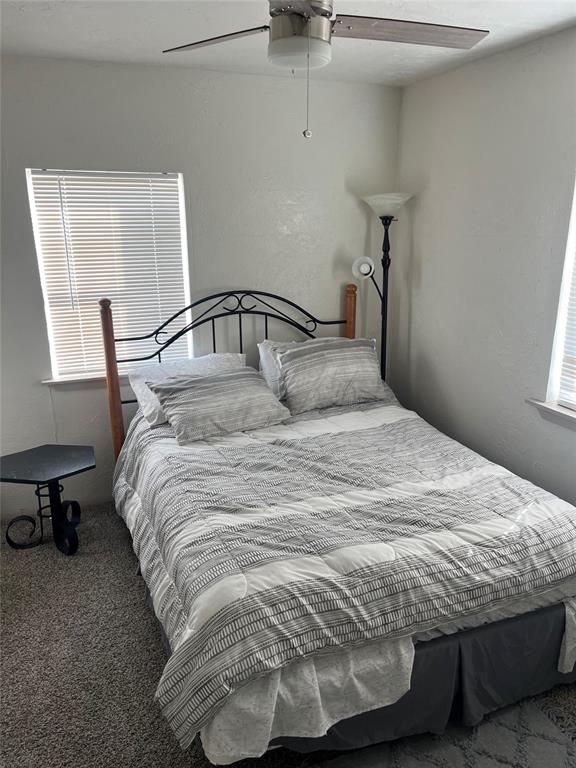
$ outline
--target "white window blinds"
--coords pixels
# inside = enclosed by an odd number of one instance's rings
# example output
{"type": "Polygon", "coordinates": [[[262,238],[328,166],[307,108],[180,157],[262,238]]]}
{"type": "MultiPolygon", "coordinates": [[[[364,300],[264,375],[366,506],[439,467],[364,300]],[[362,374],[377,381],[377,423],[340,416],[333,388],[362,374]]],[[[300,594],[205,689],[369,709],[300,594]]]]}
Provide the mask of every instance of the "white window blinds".
{"type": "Polygon", "coordinates": [[[546,399],[550,402],[555,402],[564,407],[576,410],[576,185],[575,185],[572,209],[567,241],[567,248],[561,287],[550,374],[546,399]]]}
{"type": "MultiPolygon", "coordinates": [[[[27,169],[30,204],[48,328],[53,378],[61,378],[100,374],[105,370],[98,301],[102,296],[112,299],[115,337],[145,335],[189,303],[188,263],[182,178],[180,174],[165,174],[50,171],[27,169]]],[[[118,357],[137,357],[154,352],[159,347],[151,340],[118,345],[118,357]]],[[[186,334],[163,353],[162,360],[191,355],[191,334],[186,334]]],[[[182,328],[185,317],[171,326],[172,333],[182,328]]]]}
{"type": "Polygon", "coordinates": [[[565,306],[560,309],[559,321],[564,327],[560,329],[560,362],[558,400],[559,404],[569,408],[576,409],[576,260],[572,254],[571,264],[567,266],[567,273],[564,278],[568,283],[564,289],[567,295],[564,299],[565,306]]]}

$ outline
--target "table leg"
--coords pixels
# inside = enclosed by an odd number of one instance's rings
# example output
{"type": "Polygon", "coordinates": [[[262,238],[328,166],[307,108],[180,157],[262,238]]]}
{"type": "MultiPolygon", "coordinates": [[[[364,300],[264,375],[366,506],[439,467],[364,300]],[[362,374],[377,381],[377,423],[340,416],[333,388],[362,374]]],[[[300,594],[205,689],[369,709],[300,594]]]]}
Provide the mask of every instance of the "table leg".
{"type": "Polygon", "coordinates": [[[12,518],[7,527],[5,536],[8,545],[14,549],[26,549],[35,547],[39,545],[43,542],[42,530],[39,538],[35,540],[31,540],[36,530],[36,518],[30,515],[19,515],[12,518]],[[10,535],[10,530],[14,524],[25,522],[32,527],[28,536],[29,541],[19,542],[13,539],[10,535]]]}
{"type": "Polygon", "coordinates": [[[81,509],[78,501],[62,501],[60,494],[60,485],[58,481],[53,481],[48,484],[51,517],[54,541],[58,549],[65,554],[71,556],[78,550],[78,537],[76,531],[76,526],[80,521],[81,509]],[[70,518],[67,516],[70,509],[70,518]]]}

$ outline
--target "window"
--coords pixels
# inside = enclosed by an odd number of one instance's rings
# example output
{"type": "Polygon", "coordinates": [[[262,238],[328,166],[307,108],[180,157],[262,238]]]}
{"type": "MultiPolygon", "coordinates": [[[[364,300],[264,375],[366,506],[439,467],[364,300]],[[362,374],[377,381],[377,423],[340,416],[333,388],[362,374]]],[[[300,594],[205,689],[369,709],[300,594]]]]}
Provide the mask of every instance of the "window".
{"type": "Polygon", "coordinates": [[[567,408],[576,410],[576,191],[575,193],[568,243],[568,247],[562,283],[549,384],[548,388],[547,399],[567,408]]]}
{"type": "MultiPolygon", "coordinates": [[[[53,379],[103,374],[105,368],[98,300],[107,296],[113,303],[115,336],[120,337],[145,335],[190,302],[182,174],[60,171],[27,169],[28,191],[48,329],[53,379]]],[[[119,351],[119,357],[136,357],[151,353],[156,345],[153,340],[123,344],[119,351]]],[[[166,350],[163,359],[191,356],[191,334],[186,334],[166,350]]],[[[183,327],[186,320],[185,316],[173,326],[175,331],[183,327]]]]}

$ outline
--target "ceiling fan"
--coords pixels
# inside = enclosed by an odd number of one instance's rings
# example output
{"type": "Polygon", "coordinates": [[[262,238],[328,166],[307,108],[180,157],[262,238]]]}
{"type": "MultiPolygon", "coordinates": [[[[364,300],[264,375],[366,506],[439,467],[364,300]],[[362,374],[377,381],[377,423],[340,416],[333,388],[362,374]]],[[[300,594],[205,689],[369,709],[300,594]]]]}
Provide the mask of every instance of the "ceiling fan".
{"type": "Polygon", "coordinates": [[[269,31],[268,59],[271,63],[292,69],[323,67],[331,61],[331,36],[463,49],[472,48],[489,33],[485,30],[401,20],[336,14],[333,18],[333,0],[270,0],[270,24],[250,28],[166,49],[163,54],[199,48],[269,31]]]}

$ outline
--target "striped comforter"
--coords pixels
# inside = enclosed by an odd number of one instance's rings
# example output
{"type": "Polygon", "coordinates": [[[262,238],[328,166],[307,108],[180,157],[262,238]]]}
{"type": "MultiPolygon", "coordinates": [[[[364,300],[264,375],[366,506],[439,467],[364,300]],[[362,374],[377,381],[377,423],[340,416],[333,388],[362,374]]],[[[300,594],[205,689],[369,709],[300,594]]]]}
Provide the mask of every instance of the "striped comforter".
{"type": "Polygon", "coordinates": [[[156,611],[173,648],[156,692],[161,706],[183,748],[213,718],[228,697],[247,682],[308,655],[326,653],[385,638],[404,637],[527,595],[546,592],[576,575],[576,509],[450,439],[393,401],[306,414],[279,426],[178,447],[170,426],[151,429],[139,414],[134,418],[115,473],[116,506],[127,522],[156,611]]]}

